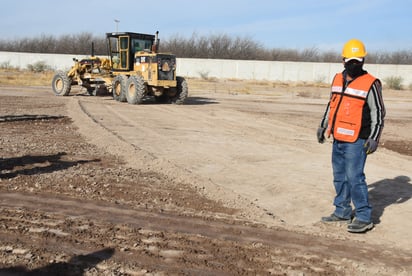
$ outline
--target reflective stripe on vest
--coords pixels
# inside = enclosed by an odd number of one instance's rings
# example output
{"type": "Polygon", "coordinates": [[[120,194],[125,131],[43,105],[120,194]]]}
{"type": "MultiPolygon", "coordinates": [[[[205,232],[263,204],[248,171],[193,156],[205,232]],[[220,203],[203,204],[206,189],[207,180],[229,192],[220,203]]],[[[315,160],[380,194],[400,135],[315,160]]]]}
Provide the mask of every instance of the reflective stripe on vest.
{"type": "Polygon", "coordinates": [[[328,137],[332,132],[334,139],[346,142],[354,142],[358,139],[361,127],[362,121],[363,107],[366,101],[370,89],[376,79],[372,76],[368,74],[363,75],[357,78],[350,83],[343,92],[343,76],[341,72],[334,77],[332,88],[332,93],[330,101],[330,109],[328,121],[328,127],[327,131],[328,137]]]}

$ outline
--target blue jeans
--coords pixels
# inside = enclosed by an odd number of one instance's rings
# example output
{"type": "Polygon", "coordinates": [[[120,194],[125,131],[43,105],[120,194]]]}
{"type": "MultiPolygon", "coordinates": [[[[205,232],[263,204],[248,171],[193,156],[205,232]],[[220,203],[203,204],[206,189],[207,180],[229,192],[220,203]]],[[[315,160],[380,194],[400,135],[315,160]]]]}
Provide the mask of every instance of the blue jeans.
{"type": "Polygon", "coordinates": [[[334,201],[335,209],[334,215],[343,218],[350,218],[352,213],[351,201],[355,209],[355,217],[360,221],[367,222],[371,222],[371,213],[372,209],[368,199],[368,188],[365,179],[364,169],[367,155],[364,147],[365,139],[358,139],[355,143],[340,142],[335,140],[333,143],[332,156],[332,163],[334,183],[336,194],[334,201]]]}

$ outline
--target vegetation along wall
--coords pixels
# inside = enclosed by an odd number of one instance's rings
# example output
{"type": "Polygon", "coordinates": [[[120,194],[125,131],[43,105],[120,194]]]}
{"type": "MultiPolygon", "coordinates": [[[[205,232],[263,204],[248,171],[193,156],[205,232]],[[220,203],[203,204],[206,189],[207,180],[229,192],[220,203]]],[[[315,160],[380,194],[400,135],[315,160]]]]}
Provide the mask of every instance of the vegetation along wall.
{"type": "MultiPolygon", "coordinates": [[[[217,59],[177,58],[177,74],[185,77],[204,78],[240,79],[249,80],[260,80],[284,82],[297,82],[330,83],[335,73],[343,70],[343,65],[339,63],[301,62],[273,61],[239,60],[217,59]]],[[[0,52],[0,68],[10,68],[27,69],[34,64],[39,63],[43,64],[53,70],[67,70],[72,66],[74,57],[82,59],[87,56],[64,54],[47,54],[15,52],[0,52]]],[[[364,68],[374,75],[379,78],[385,83],[396,80],[405,88],[412,89],[412,65],[370,64],[366,63],[364,68]]]]}

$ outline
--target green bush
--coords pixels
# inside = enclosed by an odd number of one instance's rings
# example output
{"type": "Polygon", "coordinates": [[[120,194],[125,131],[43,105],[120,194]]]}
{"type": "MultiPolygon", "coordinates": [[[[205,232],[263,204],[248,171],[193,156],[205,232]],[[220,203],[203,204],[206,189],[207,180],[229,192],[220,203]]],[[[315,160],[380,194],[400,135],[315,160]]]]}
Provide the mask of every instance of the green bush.
{"type": "Polygon", "coordinates": [[[0,69],[10,70],[11,69],[17,69],[16,67],[12,66],[10,61],[5,61],[0,64],[0,69]]]}
{"type": "Polygon", "coordinates": [[[388,88],[396,90],[402,90],[402,81],[403,81],[402,77],[401,77],[392,76],[385,79],[384,80],[386,83],[388,87],[388,88]]]}
{"type": "Polygon", "coordinates": [[[200,71],[198,72],[200,76],[203,80],[208,80],[209,78],[209,72],[205,71],[200,71]]]}
{"type": "Polygon", "coordinates": [[[43,72],[51,70],[51,67],[48,65],[43,61],[39,61],[33,64],[28,64],[27,67],[28,70],[34,72],[43,72]]]}

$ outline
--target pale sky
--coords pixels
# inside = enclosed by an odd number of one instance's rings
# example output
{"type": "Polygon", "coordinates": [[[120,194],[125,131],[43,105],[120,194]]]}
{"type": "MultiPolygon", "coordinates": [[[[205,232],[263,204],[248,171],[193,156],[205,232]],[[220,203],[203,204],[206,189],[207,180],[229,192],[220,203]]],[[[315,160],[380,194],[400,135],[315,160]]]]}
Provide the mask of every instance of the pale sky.
{"type": "Polygon", "coordinates": [[[344,43],[351,38],[363,40],[368,51],[387,51],[412,50],[412,0],[360,0],[356,1],[332,0],[298,0],[292,1],[264,0],[174,0],[157,0],[153,1],[125,0],[108,1],[100,0],[73,0],[67,1],[45,0],[24,0],[6,1],[2,0],[1,4],[0,29],[0,39],[12,39],[28,37],[37,37],[43,34],[56,36],[86,32],[104,36],[105,32],[122,31],[137,32],[153,34],[158,30],[160,39],[167,39],[176,35],[189,39],[195,33],[200,36],[223,34],[251,38],[269,49],[274,48],[304,49],[315,48],[322,50],[340,51],[344,43]]]}

